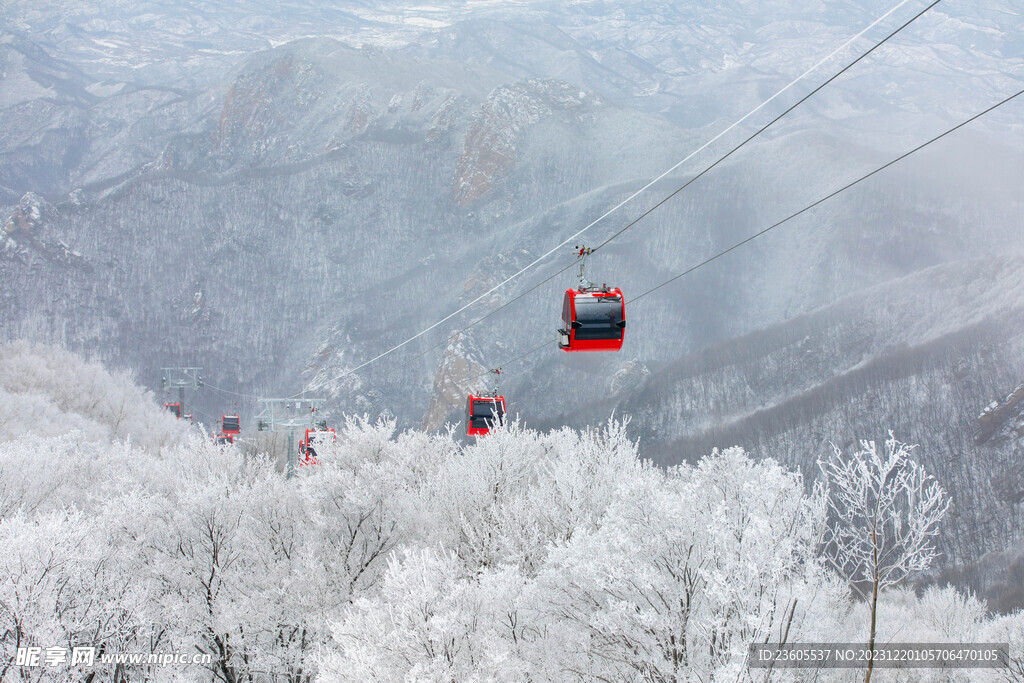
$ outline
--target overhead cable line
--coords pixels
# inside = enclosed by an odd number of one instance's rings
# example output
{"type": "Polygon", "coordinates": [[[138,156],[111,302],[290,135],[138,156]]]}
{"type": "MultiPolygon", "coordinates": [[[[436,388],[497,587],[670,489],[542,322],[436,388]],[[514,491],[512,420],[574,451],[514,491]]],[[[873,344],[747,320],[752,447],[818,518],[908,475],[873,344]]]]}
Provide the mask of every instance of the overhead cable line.
{"type": "Polygon", "coordinates": [[[763,126],[671,193],[652,206],[592,250],[597,251],[615,239],[638,223],[654,211],[702,177],[777,122],[869,55],[927,12],[943,0],[935,0],[917,14],[889,34],[884,38],[844,67],[773,119],[763,126]]]}
{"type": "MultiPolygon", "coordinates": [[[[498,366],[499,370],[504,367],[514,364],[539,350],[544,347],[553,344],[554,340],[547,340],[535,346],[529,350],[514,358],[505,362],[498,366]]],[[[494,370],[486,370],[486,371],[470,378],[468,381],[473,382],[489,374],[494,373],[494,370]]]]}
{"type": "MultiPolygon", "coordinates": [[[[956,131],[1024,94],[1024,88],[921,144],[915,147],[877,168],[808,205],[790,215],[682,272],[632,298],[629,303],[633,305],[644,297],[716,260],[831,199],[956,131]]],[[[552,343],[545,341],[505,364],[511,364],[552,343]]],[[[487,371],[470,379],[474,381],[492,371],[487,371]]]]}
{"type": "MultiPolygon", "coordinates": [[[[632,298],[630,303],[634,304],[648,295],[718,259],[833,198],[958,130],[1024,94],[1023,88],[991,106],[891,160],[885,164],[865,174],[760,231],[736,243],[680,273],[632,298]]],[[[562,269],[529,290],[466,327],[463,331],[533,290],[549,281],[569,268],[571,265],[562,269]]],[[[551,341],[545,341],[518,356],[500,365],[510,365],[549,345],[551,341]]],[[[390,370],[387,375],[405,366],[441,344],[438,344],[390,370]]],[[[471,382],[492,372],[489,370],[471,378],[471,382]]],[[[206,386],[228,393],[246,396],[214,387],[207,383],[206,386]]],[[[443,342],[450,341],[454,335],[443,342]]]]}
{"type": "Polygon", "coordinates": [[[576,263],[570,263],[535,285],[460,329],[453,332],[436,344],[424,350],[400,364],[393,367],[385,372],[382,376],[385,377],[409,365],[425,355],[445,344],[449,343],[474,326],[527,295],[566,271],[573,267],[576,263]]]}
{"type": "MultiPolygon", "coordinates": [[[[883,21],[909,1],[902,0],[856,34],[747,113],[697,148],[681,160],[584,227],[519,270],[451,313],[417,333],[383,352],[328,381],[333,382],[344,378],[398,350],[466,310],[529,270],[568,244],[576,240],[585,232],[627,204],[659,182],[695,156],[787,91],[883,21]]],[[[308,384],[303,389],[303,393],[312,386],[308,384]]],[[[935,0],[929,7],[933,6],[942,0],[935,0]]]]}
{"type": "Polygon", "coordinates": [[[205,381],[205,387],[209,388],[222,393],[235,396],[246,398],[257,399],[261,397],[253,395],[228,390],[212,385],[205,381]]]}
{"type": "MultiPolygon", "coordinates": [[[[688,187],[798,107],[833,81],[884,44],[943,0],[935,0],[914,16],[834,74],[803,97],[686,182],[594,248],[591,252],[596,252],[637,224],[655,210],[688,187]]],[[[550,276],[463,327],[450,334],[446,338],[385,373],[387,375],[407,366],[424,355],[445,344],[450,342],[466,331],[532,292],[573,267],[576,263],[570,263],[550,276]]],[[[645,188],[654,183],[649,183],[645,188]]]]}
{"type": "Polygon", "coordinates": [[[695,265],[631,299],[631,304],[635,304],[639,300],[678,279],[689,274],[782,225],[816,207],[877,174],[908,157],[1024,94],[1024,88],[949,129],[893,159],[885,164],[860,177],[773,224],[695,265]]]}

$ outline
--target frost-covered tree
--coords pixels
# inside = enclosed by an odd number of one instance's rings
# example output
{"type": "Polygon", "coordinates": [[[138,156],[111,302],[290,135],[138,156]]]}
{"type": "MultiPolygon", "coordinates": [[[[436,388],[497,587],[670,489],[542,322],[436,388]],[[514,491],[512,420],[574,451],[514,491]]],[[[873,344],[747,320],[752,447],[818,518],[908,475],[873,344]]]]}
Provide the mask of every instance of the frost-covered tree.
{"type": "MultiPolygon", "coordinates": [[[[126,563],[122,549],[106,544],[100,521],[74,511],[62,512],[57,511],[31,518],[21,514],[4,520],[0,528],[0,611],[0,680],[52,681],[52,669],[15,666],[18,648],[27,647],[94,647],[98,653],[143,649],[149,635],[152,615],[147,606],[149,596],[146,582],[136,581],[130,564],[126,563]]],[[[91,672],[105,680],[119,680],[125,673],[125,666],[113,664],[94,668],[91,672]]]]}
{"type": "Polygon", "coordinates": [[[598,432],[535,435],[513,425],[441,463],[436,479],[422,482],[427,509],[442,512],[435,522],[459,533],[436,544],[409,546],[388,565],[379,591],[358,600],[333,629],[338,648],[320,661],[326,680],[388,680],[405,677],[450,680],[672,679],[742,673],[750,643],[830,636],[825,615],[843,613],[843,587],[823,572],[815,557],[816,533],[822,522],[823,500],[804,495],[802,481],[770,461],[755,463],[736,448],[713,455],[696,468],[685,466],[665,473],[641,464],[619,423],[598,432]]]}
{"type": "Polygon", "coordinates": [[[450,434],[431,438],[413,433],[402,434],[390,445],[381,444],[380,425],[375,436],[365,421],[355,425],[354,439],[369,453],[388,453],[380,478],[388,483],[399,506],[405,507],[407,529],[404,547],[388,565],[380,589],[359,600],[333,630],[341,651],[325,655],[321,665],[328,680],[388,680],[408,675],[433,677],[442,680],[473,680],[482,676],[517,681],[529,676],[538,651],[532,644],[544,627],[543,616],[527,599],[525,589],[543,567],[550,552],[585,530],[596,528],[623,484],[655,475],[653,470],[636,459],[636,445],[627,438],[623,423],[614,422],[584,435],[569,429],[542,435],[512,423],[468,447],[456,448],[450,434]]]}
{"type": "Polygon", "coordinates": [[[209,653],[212,657],[211,676],[222,681],[259,680],[269,672],[297,681],[309,681],[316,671],[312,655],[330,638],[328,620],[336,617],[355,596],[376,584],[376,565],[383,566],[396,541],[397,523],[370,481],[359,472],[329,464],[288,481],[266,461],[245,459],[238,450],[217,448],[198,439],[177,454],[180,469],[165,496],[147,496],[138,491],[110,502],[111,536],[136,550],[136,563],[152,581],[163,605],[163,626],[175,650],[209,653]]]}
{"type": "Polygon", "coordinates": [[[697,467],[680,466],[641,486],[625,481],[598,530],[580,532],[569,544],[553,553],[551,561],[540,577],[541,602],[538,607],[546,615],[557,668],[548,672],[555,677],[662,680],[743,676],[748,648],[752,642],[780,642],[799,634],[808,635],[806,618],[811,605],[804,597],[815,592],[823,603],[837,598],[837,587],[818,569],[814,553],[815,529],[820,525],[823,509],[821,499],[804,497],[802,481],[769,460],[755,464],[738,448],[705,457],[697,467]],[[554,646],[561,641],[572,644],[563,649],[554,646]]]}
{"type": "Polygon", "coordinates": [[[528,679],[533,671],[520,652],[520,642],[525,636],[519,613],[525,580],[514,565],[470,571],[456,553],[430,548],[404,551],[392,559],[377,595],[358,600],[332,630],[340,649],[327,655],[320,664],[324,681],[391,681],[395,680],[470,681],[474,680],[519,681],[528,679]]]}
{"type": "MultiPolygon", "coordinates": [[[[892,590],[881,604],[850,601],[847,582],[817,556],[828,508],[822,489],[807,492],[803,479],[769,458],[755,460],[738,448],[715,452],[691,465],[662,470],[644,461],[623,420],[594,429],[536,432],[513,422],[470,444],[460,442],[452,432],[397,431],[393,420],[346,419],[319,455],[322,463],[285,480],[266,453],[214,447],[209,439],[171,430],[164,445],[138,442],[103,419],[83,418],[84,429],[40,436],[26,432],[42,418],[30,413],[0,446],[0,635],[5,679],[81,681],[91,672],[70,667],[15,671],[10,667],[20,643],[42,646],[93,645],[105,653],[211,653],[211,665],[176,668],[126,664],[95,668],[91,679],[254,683],[353,680],[788,680],[790,671],[748,669],[745,657],[751,643],[854,640],[851,622],[864,623],[877,606],[878,636],[1010,641],[1013,673],[1022,661],[1022,615],[991,619],[977,600],[948,588],[928,591],[892,590]]],[[[34,370],[11,372],[5,374],[38,394],[41,413],[60,403],[56,381],[31,380],[34,370]]],[[[924,499],[914,487],[890,500],[895,508],[924,499]]],[[[148,419],[166,417],[153,404],[135,407],[148,419]]],[[[840,680],[839,672],[823,671],[817,680],[840,680]]],[[[145,396],[129,386],[126,394],[137,404],[145,396]]],[[[877,481],[889,486],[900,479],[887,474],[877,481]]],[[[72,414],[96,417],[85,406],[72,414]]],[[[925,670],[913,680],[936,680],[925,670]]]]}
{"type": "Polygon", "coordinates": [[[98,362],[90,362],[62,348],[18,341],[0,345],[0,442],[32,434],[37,438],[55,437],[77,431],[88,441],[130,440],[152,452],[185,439],[187,427],[158,406],[152,393],[137,386],[130,371],[111,372],[98,362]]]}
{"type": "Polygon", "coordinates": [[[595,527],[624,481],[637,481],[651,475],[651,467],[637,459],[636,445],[627,436],[625,422],[612,421],[585,434],[565,429],[542,435],[513,423],[450,458],[439,461],[431,477],[421,484],[419,497],[424,507],[419,514],[433,526],[434,541],[458,552],[470,567],[485,567],[514,562],[526,573],[535,573],[551,547],[566,543],[579,531],[595,527]]]}
{"type": "MultiPolygon", "coordinates": [[[[861,449],[848,458],[844,458],[841,450],[834,446],[831,457],[819,464],[829,488],[828,505],[832,518],[824,546],[824,555],[834,568],[855,585],[865,583],[871,587],[870,606],[869,647],[874,648],[876,636],[879,592],[897,585],[913,573],[927,569],[937,553],[932,542],[949,505],[949,499],[942,487],[918,464],[909,458],[912,447],[898,441],[891,433],[881,454],[873,441],[861,440],[861,449]]],[[[865,681],[870,681],[874,662],[869,661],[865,681]]]]}
{"type": "Polygon", "coordinates": [[[1009,644],[1009,666],[1002,670],[994,670],[986,672],[988,679],[1002,683],[1018,682],[1024,679],[1024,611],[1018,611],[1014,614],[996,617],[981,625],[979,640],[983,642],[1004,643],[1009,644]]]}

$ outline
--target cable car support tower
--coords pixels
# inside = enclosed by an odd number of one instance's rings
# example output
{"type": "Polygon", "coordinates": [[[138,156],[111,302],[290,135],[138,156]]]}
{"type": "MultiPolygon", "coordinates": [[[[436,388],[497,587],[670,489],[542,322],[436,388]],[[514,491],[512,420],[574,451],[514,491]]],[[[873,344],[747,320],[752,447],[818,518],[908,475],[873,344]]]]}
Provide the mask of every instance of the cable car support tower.
{"type": "Polygon", "coordinates": [[[204,386],[203,377],[199,374],[203,369],[199,367],[163,367],[162,372],[162,386],[165,391],[176,388],[178,392],[179,410],[179,417],[183,418],[186,414],[185,407],[185,389],[196,390],[204,386]]]}
{"type": "Polygon", "coordinates": [[[287,432],[287,478],[293,478],[295,474],[296,460],[295,434],[297,430],[317,427],[316,413],[325,403],[327,399],[287,398],[259,398],[260,409],[256,417],[258,431],[287,432]]]}

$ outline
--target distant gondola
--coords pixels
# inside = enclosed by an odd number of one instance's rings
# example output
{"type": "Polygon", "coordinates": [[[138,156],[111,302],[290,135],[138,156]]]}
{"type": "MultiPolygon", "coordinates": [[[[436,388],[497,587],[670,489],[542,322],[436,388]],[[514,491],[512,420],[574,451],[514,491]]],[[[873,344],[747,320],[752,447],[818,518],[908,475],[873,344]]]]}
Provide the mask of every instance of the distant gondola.
{"type": "Polygon", "coordinates": [[[229,445],[233,444],[233,440],[234,436],[231,434],[214,434],[213,437],[214,444],[219,446],[224,445],[229,445]]]}
{"type": "Polygon", "coordinates": [[[501,423],[504,419],[506,409],[504,397],[499,395],[484,395],[480,396],[469,394],[466,406],[467,436],[480,436],[488,434],[493,426],[501,423]]]}
{"type": "Polygon", "coordinates": [[[164,408],[169,411],[172,412],[177,419],[181,419],[181,407],[180,403],[164,403],[164,408]]]}
{"type": "Polygon", "coordinates": [[[324,445],[329,441],[336,441],[336,434],[334,429],[325,429],[306,429],[304,438],[300,441],[299,448],[300,453],[304,456],[299,462],[299,466],[314,465],[320,464],[318,457],[317,448],[324,445]]]}
{"type": "Polygon", "coordinates": [[[240,434],[240,415],[222,415],[222,434],[235,435],[240,434]]]}

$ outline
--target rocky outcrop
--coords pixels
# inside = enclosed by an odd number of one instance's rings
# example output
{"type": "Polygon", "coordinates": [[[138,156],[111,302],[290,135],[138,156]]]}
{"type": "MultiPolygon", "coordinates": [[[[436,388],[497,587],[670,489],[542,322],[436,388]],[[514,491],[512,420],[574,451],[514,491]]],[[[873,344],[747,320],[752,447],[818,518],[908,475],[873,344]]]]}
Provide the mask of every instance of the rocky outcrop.
{"type": "Polygon", "coordinates": [[[486,193],[494,185],[495,181],[513,167],[517,157],[517,148],[520,136],[524,129],[557,112],[582,109],[587,102],[587,95],[568,83],[552,80],[529,79],[509,86],[502,86],[493,90],[474,118],[474,122],[467,135],[463,152],[458,162],[454,187],[454,200],[460,205],[465,205],[486,193]]]}
{"type": "Polygon", "coordinates": [[[30,236],[37,232],[42,220],[44,210],[49,211],[53,209],[43,198],[30,191],[23,196],[9,218],[5,221],[4,232],[9,235],[18,232],[26,236],[30,236]]]}
{"type": "Polygon", "coordinates": [[[650,371],[645,364],[638,359],[635,358],[623,364],[623,366],[612,377],[610,384],[610,395],[615,396],[630,391],[644,382],[651,375],[650,371]]]}
{"type": "MultiPolygon", "coordinates": [[[[432,118],[425,136],[425,142],[434,143],[444,139],[446,133],[450,132],[455,126],[460,112],[457,106],[457,98],[453,95],[449,95],[444,100],[432,118]]],[[[422,106],[421,101],[416,99],[413,107],[414,111],[422,106]]]]}
{"type": "Polygon", "coordinates": [[[352,134],[357,134],[365,132],[369,126],[374,114],[374,109],[371,97],[370,89],[364,85],[358,89],[351,99],[348,110],[345,123],[345,130],[352,134]]]}
{"type": "Polygon", "coordinates": [[[979,449],[979,457],[983,457],[989,472],[994,493],[999,500],[1012,509],[1019,510],[1024,500],[1024,470],[1021,466],[1020,454],[1024,448],[1024,384],[1020,384],[1001,401],[993,401],[978,415],[976,423],[978,428],[975,437],[975,444],[984,447],[979,449]]]}
{"type": "Polygon", "coordinates": [[[81,254],[73,249],[61,238],[47,234],[47,216],[54,216],[58,210],[37,194],[30,192],[24,195],[4,223],[0,235],[0,256],[14,257],[26,263],[34,255],[53,262],[79,266],[85,265],[81,254]]]}
{"type": "Polygon", "coordinates": [[[232,160],[250,159],[258,160],[274,149],[275,138],[285,135],[325,94],[324,85],[326,77],[313,63],[294,50],[283,50],[278,53],[270,53],[252,68],[239,74],[225,94],[215,140],[219,152],[232,160]]]}
{"type": "Polygon", "coordinates": [[[468,392],[483,390],[483,375],[487,372],[486,368],[474,359],[475,353],[468,339],[459,334],[448,346],[435,374],[430,401],[423,422],[424,429],[432,430],[442,426],[456,410],[465,404],[468,392]]]}
{"type": "Polygon", "coordinates": [[[1012,428],[1017,435],[1024,435],[1024,417],[1020,408],[1021,401],[1024,400],[1024,384],[1021,384],[1001,401],[992,401],[977,418],[978,432],[975,440],[978,445],[982,444],[994,435],[1000,428],[1008,423],[1012,422],[1012,428]]]}

